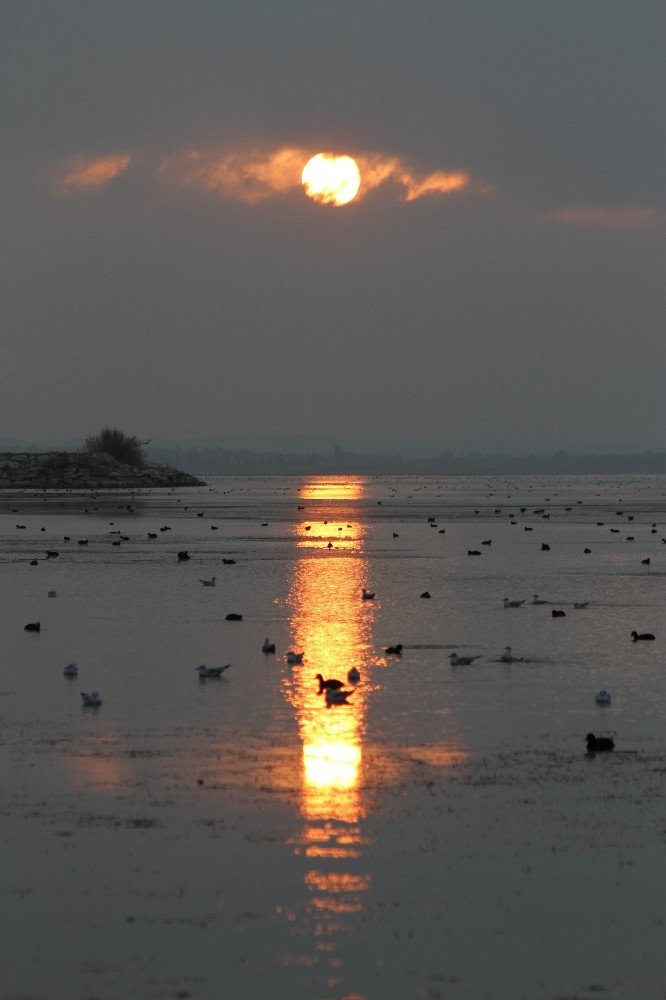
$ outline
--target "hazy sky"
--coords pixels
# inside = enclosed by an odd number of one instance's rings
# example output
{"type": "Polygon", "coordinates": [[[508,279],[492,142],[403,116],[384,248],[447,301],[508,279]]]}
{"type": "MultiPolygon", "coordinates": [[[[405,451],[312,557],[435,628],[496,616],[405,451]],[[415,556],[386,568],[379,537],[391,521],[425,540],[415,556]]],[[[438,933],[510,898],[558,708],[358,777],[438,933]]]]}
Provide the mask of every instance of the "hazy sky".
{"type": "Polygon", "coordinates": [[[666,30],[663,0],[524,0],[395,0],[242,0],[104,0],[2,0],[2,344],[0,358],[0,439],[50,443],[77,441],[107,422],[158,441],[292,447],[297,444],[397,450],[659,448],[666,442],[664,244],[666,30]],[[361,193],[347,206],[322,205],[304,196],[299,174],[307,159],[319,150],[349,154],[361,166],[361,193]]]}

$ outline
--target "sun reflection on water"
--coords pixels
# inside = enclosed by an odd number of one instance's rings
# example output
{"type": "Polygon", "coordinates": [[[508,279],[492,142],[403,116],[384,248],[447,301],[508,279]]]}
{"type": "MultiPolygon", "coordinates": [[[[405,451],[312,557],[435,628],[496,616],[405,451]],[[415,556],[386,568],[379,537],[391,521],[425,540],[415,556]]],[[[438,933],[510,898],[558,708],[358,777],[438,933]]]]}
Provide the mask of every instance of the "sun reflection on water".
{"type": "Polygon", "coordinates": [[[367,560],[363,557],[364,526],[349,503],[363,498],[363,480],[328,481],[312,480],[301,489],[302,498],[309,501],[293,531],[298,554],[290,595],[293,649],[305,651],[304,663],[294,666],[286,690],[295,712],[302,748],[300,806],[303,824],[296,849],[318,867],[305,872],[304,880],[309,896],[308,910],[318,953],[326,942],[326,964],[332,969],[340,965],[334,940],[342,919],[361,913],[371,880],[369,875],[357,870],[366,841],[360,826],[369,808],[363,792],[363,759],[368,702],[372,689],[372,627],[375,611],[374,602],[361,600],[362,587],[369,585],[367,560]],[[348,690],[347,673],[354,665],[362,676],[347,705],[326,706],[324,695],[318,694],[317,674],[343,681],[348,690]]]}

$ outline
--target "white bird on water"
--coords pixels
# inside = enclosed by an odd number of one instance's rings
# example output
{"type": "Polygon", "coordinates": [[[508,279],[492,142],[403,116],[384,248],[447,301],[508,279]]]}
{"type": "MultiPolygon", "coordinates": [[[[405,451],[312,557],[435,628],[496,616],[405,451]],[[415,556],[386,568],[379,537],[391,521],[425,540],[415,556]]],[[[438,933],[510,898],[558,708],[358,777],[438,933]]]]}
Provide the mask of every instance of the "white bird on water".
{"type": "Polygon", "coordinates": [[[511,646],[506,646],[500,657],[500,662],[514,662],[518,661],[523,658],[518,658],[513,655],[511,646]]]}
{"type": "Polygon", "coordinates": [[[199,674],[199,677],[203,679],[210,678],[218,678],[232,665],[228,663],[220,667],[208,667],[203,664],[196,668],[199,674]]]}
{"type": "Polygon", "coordinates": [[[511,600],[506,596],[503,601],[504,608],[516,608],[521,606],[524,602],[524,600],[511,600]]]}
{"type": "Polygon", "coordinates": [[[472,664],[475,660],[481,658],[481,655],[473,656],[467,656],[459,657],[456,653],[452,653],[450,657],[450,666],[468,665],[472,664]]]}
{"type": "Polygon", "coordinates": [[[540,598],[538,594],[534,594],[530,603],[533,605],[544,605],[548,603],[544,598],[540,598]]]}
{"type": "Polygon", "coordinates": [[[84,707],[98,707],[103,703],[99,692],[94,691],[90,694],[83,692],[81,692],[84,707]]]}
{"type": "Polygon", "coordinates": [[[200,579],[200,583],[206,587],[216,587],[216,576],[213,576],[210,580],[200,579]]]}

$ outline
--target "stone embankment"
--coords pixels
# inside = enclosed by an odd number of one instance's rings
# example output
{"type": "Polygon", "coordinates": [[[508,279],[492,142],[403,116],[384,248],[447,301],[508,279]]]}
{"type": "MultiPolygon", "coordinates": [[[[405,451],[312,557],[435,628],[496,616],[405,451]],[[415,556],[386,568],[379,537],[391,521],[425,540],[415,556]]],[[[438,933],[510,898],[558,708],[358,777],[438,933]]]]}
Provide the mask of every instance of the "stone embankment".
{"type": "Polygon", "coordinates": [[[103,453],[92,454],[71,452],[17,453],[0,453],[0,489],[37,488],[65,490],[74,489],[178,487],[206,485],[199,478],[166,465],[148,464],[140,469],[126,465],[103,453]]]}

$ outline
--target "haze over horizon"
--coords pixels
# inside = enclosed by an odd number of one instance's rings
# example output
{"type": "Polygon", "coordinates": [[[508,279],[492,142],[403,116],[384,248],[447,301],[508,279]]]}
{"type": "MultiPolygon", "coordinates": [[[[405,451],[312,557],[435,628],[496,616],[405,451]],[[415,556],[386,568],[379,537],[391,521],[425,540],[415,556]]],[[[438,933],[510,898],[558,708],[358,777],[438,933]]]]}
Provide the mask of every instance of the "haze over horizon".
{"type": "Polygon", "coordinates": [[[3,336],[0,432],[4,440],[69,444],[109,423],[162,442],[287,451],[310,447],[430,455],[445,451],[637,451],[664,447],[664,120],[664,8],[654,0],[629,5],[591,0],[584,4],[449,2],[326,4],[250,2],[239,4],[73,0],[57,5],[3,3],[2,79],[6,105],[3,166],[3,336]],[[358,161],[361,177],[360,195],[342,207],[317,204],[302,193],[299,170],[316,151],[344,152],[358,161]]]}

